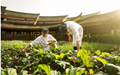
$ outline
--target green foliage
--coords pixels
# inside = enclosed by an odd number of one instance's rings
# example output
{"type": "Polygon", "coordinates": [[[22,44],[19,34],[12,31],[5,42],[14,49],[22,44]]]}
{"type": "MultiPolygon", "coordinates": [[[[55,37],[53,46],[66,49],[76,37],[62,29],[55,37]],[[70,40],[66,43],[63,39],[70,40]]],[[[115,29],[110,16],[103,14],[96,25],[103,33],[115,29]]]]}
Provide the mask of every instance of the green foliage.
{"type": "Polygon", "coordinates": [[[51,75],[50,68],[50,66],[43,64],[39,64],[38,67],[39,68],[43,69],[46,73],[47,75],[51,75]]]}
{"type": "Polygon", "coordinates": [[[101,58],[95,58],[103,64],[106,64],[107,62],[107,61],[101,58]]]}
{"type": "Polygon", "coordinates": [[[16,69],[10,68],[8,68],[8,75],[17,75],[16,69]]]}
{"type": "Polygon", "coordinates": [[[3,69],[1,66],[1,75],[7,75],[7,68],[3,69]]]}
{"type": "Polygon", "coordinates": [[[54,55],[57,60],[62,59],[64,58],[65,54],[62,54],[58,55],[54,54],[54,55]]]}
{"type": "Polygon", "coordinates": [[[57,51],[54,53],[51,51],[46,52],[40,48],[29,48],[25,50],[27,51],[23,54],[20,53],[20,50],[17,50],[17,48],[15,49],[8,49],[2,50],[1,55],[1,66],[2,66],[1,70],[1,74],[4,75],[8,75],[8,68],[13,68],[9,70],[9,73],[13,73],[14,70],[16,74],[17,72],[17,75],[28,75],[28,73],[32,75],[38,75],[40,74],[47,75],[45,74],[50,75],[82,75],[89,74],[94,75],[103,74],[110,74],[114,68],[114,70],[115,70],[113,74],[118,74],[116,73],[120,71],[119,67],[120,65],[120,57],[118,52],[112,52],[112,55],[111,53],[103,52],[99,50],[95,51],[96,52],[92,51],[92,52],[87,50],[81,49],[76,55],[74,50],[70,50],[66,53],[63,52],[58,49],[54,49],[57,51]],[[114,65],[114,67],[110,65],[107,64],[110,63],[114,65]]]}
{"type": "Polygon", "coordinates": [[[73,57],[68,57],[69,60],[73,59],[73,57]]]}
{"type": "Polygon", "coordinates": [[[77,72],[76,75],[80,75],[84,74],[87,75],[87,71],[85,69],[81,69],[80,72],[77,72]]]}
{"type": "Polygon", "coordinates": [[[12,68],[4,68],[6,69],[1,68],[1,75],[17,75],[16,69],[12,68]]]}
{"type": "Polygon", "coordinates": [[[51,74],[54,75],[60,75],[62,74],[58,71],[54,70],[54,72],[52,69],[51,74]]]}
{"type": "Polygon", "coordinates": [[[105,56],[113,56],[111,54],[106,52],[102,52],[102,55],[105,59],[105,56]]]}
{"type": "MultiPolygon", "coordinates": [[[[20,75],[28,75],[28,71],[24,70],[22,70],[17,74],[20,75]]],[[[29,75],[31,75],[30,73],[29,75]]]]}
{"type": "Polygon", "coordinates": [[[92,75],[94,74],[94,73],[93,69],[89,69],[89,73],[92,75]]]}
{"type": "Polygon", "coordinates": [[[55,64],[56,63],[62,67],[64,69],[68,68],[70,65],[70,63],[68,62],[55,60],[55,64]]]}
{"type": "Polygon", "coordinates": [[[57,52],[57,50],[55,48],[51,47],[50,46],[50,51],[53,52],[57,52]]]}
{"type": "Polygon", "coordinates": [[[98,72],[93,75],[108,75],[108,74],[101,71],[98,72]]]}
{"type": "Polygon", "coordinates": [[[19,49],[23,48],[23,46],[15,45],[14,44],[14,49],[21,50],[19,49]]]}
{"type": "Polygon", "coordinates": [[[39,49],[38,53],[43,54],[45,54],[45,51],[44,50],[39,48],[39,49]]]}
{"type": "Polygon", "coordinates": [[[99,56],[101,53],[101,52],[102,51],[98,50],[94,53],[99,56]]]}
{"type": "Polygon", "coordinates": [[[90,58],[90,51],[84,50],[79,50],[77,54],[77,57],[80,57],[82,59],[83,63],[86,67],[93,67],[93,63],[90,58]]]}
{"type": "MultiPolygon", "coordinates": [[[[114,49],[114,45],[110,44],[96,43],[91,42],[93,43],[83,42],[82,43],[82,49],[89,50],[105,50],[114,49]]],[[[13,48],[14,50],[14,45],[23,46],[24,47],[28,45],[31,41],[15,40],[11,41],[7,41],[1,40],[1,50],[5,49],[9,49],[13,48]]],[[[62,49],[62,53],[63,51],[64,53],[70,51],[68,50],[73,50],[73,43],[64,41],[65,43],[66,44],[62,43],[65,45],[61,45],[57,44],[58,49],[62,49]]],[[[35,48],[40,46],[38,45],[40,44],[38,44],[34,46],[35,48]]],[[[58,42],[59,42],[59,41],[58,40],[58,42]]],[[[119,48],[119,47],[118,46],[118,48],[119,48]]]]}
{"type": "Polygon", "coordinates": [[[66,69],[66,75],[76,75],[77,71],[78,73],[81,68],[77,67],[75,68],[72,66],[70,66],[70,67],[66,69]]]}
{"type": "MultiPolygon", "coordinates": [[[[111,44],[109,43],[114,44],[115,43],[113,39],[114,39],[114,34],[103,34],[99,35],[99,42],[102,43],[108,43],[111,44]]],[[[93,35],[89,37],[89,42],[97,42],[97,37],[98,39],[97,35],[93,35]]],[[[116,39],[117,40],[116,43],[119,44],[120,44],[120,40],[119,37],[120,39],[120,34],[117,34],[116,39]]],[[[87,35],[84,35],[84,40],[87,41],[87,35]]]]}
{"type": "Polygon", "coordinates": [[[113,75],[118,75],[116,74],[120,71],[120,67],[114,65],[114,64],[107,63],[106,62],[105,67],[110,74],[113,75]]]}

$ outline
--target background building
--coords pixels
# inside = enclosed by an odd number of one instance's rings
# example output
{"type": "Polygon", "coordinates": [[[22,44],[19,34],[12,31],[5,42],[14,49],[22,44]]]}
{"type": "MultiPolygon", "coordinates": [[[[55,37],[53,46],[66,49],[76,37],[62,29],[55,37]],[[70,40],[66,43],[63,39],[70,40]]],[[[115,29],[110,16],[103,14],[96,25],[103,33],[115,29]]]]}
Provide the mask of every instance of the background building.
{"type": "MultiPolygon", "coordinates": [[[[63,40],[67,41],[68,39],[67,35],[64,35],[59,32],[59,29],[58,29],[61,24],[66,21],[74,21],[78,23],[83,27],[84,31],[84,35],[87,35],[87,39],[86,40],[89,41],[89,37],[92,35],[97,35],[97,40],[95,41],[99,41],[99,35],[108,33],[106,34],[113,33],[114,35],[114,42],[118,41],[117,40],[116,37],[120,30],[120,10],[116,10],[108,13],[102,14],[99,13],[101,12],[98,12],[86,15],[82,15],[82,13],[81,12],[79,16],[69,18],[68,15],[54,16],[40,16],[40,13],[36,14],[30,13],[19,12],[11,10],[6,10],[6,7],[1,6],[1,40],[32,40],[36,38],[37,36],[41,35],[41,29],[45,27],[45,28],[49,28],[50,32],[49,33],[53,35],[57,40],[63,40]]],[[[85,40],[84,38],[82,39],[85,40]]]]}

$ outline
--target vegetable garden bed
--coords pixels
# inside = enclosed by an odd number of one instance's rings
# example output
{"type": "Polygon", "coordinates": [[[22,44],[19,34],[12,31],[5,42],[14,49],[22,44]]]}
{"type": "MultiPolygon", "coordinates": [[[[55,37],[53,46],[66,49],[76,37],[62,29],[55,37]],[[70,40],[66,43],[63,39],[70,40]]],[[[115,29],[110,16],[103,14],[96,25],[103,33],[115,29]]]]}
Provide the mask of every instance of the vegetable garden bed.
{"type": "Polygon", "coordinates": [[[109,52],[103,52],[99,50],[93,51],[83,50],[81,49],[76,55],[74,50],[69,50],[68,52],[64,53],[61,51],[63,50],[55,49],[51,47],[51,50],[48,52],[47,53],[45,52],[40,48],[36,49],[37,48],[31,48],[27,49],[25,53],[23,54],[20,53],[20,48],[21,50],[22,46],[15,45],[13,49],[5,49],[1,51],[1,75],[37,75],[100,75],[98,74],[105,75],[119,75],[120,73],[120,54],[119,50],[109,52]]]}

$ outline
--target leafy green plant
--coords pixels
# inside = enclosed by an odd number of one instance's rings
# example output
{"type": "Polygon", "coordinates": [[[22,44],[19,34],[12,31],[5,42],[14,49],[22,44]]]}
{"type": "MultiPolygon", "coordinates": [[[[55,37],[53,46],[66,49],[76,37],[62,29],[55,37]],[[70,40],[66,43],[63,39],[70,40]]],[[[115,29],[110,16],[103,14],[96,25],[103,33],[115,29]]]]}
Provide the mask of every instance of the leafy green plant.
{"type": "Polygon", "coordinates": [[[43,64],[39,64],[38,67],[39,68],[43,69],[46,73],[47,75],[51,75],[50,68],[50,66],[43,64]]]}
{"type": "Polygon", "coordinates": [[[87,71],[85,69],[81,69],[80,72],[77,72],[76,75],[80,75],[84,74],[87,75],[87,71]]]}
{"type": "Polygon", "coordinates": [[[98,49],[96,52],[93,53],[99,56],[101,53],[100,49],[99,51],[98,49]]]}
{"type": "Polygon", "coordinates": [[[68,66],[70,67],[66,69],[66,75],[76,75],[77,71],[78,73],[80,69],[81,69],[83,68],[75,67],[75,68],[72,66],[68,66]]]}
{"type": "Polygon", "coordinates": [[[12,68],[4,68],[6,69],[1,68],[1,74],[4,75],[17,75],[17,73],[16,69],[12,68]]]}
{"type": "Polygon", "coordinates": [[[58,55],[54,54],[54,55],[57,60],[62,59],[64,58],[65,54],[62,54],[58,55]]]}
{"type": "Polygon", "coordinates": [[[115,66],[114,64],[107,63],[106,62],[105,67],[109,73],[109,74],[114,75],[118,75],[116,74],[120,71],[120,67],[119,66],[115,66]]]}
{"type": "MultiPolygon", "coordinates": [[[[93,67],[93,63],[90,58],[90,51],[84,50],[79,50],[77,54],[77,57],[80,57],[82,59],[83,63],[86,67],[93,67]]],[[[81,60],[80,59],[80,61],[81,61],[81,60]]]]}
{"type": "Polygon", "coordinates": [[[5,64],[5,66],[3,66],[2,65],[1,74],[5,75],[4,74],[8,75],[8,69],[12,68],[13,69],[9,70],[9,73],[12,73],[14,71],[19,75],[31,74],[32,75],[42,74],[45,75],[45,74],[52,75],[81,75],[79,74],[83,75],[88,74],[93,75],[104,74],[102,75],[118,74],[118,73],[120,70],[119,68],[120,64],[120,57],[118,52],[112,52],[112,55],[111,53],[103,52],[99,50],[95,51],[91,51],[82,49],[76,54],[78,55],[76,55],[74,50],[70,50],[66,53],[65,53],[61,51],[57,51],[60,49],[56,49],[55,48],[56,52],[55,53],[51,51],[46,52],[41,48],[29,48],[25,50],[27,51],[23,54],[20,53],[20,49],[17,50],[17,48],[15,49],[8,49],[2,50],[1,55],[1,65],[5,64]],[[109,63],[113,65],[111,65],[107,64],[109,63]],[[115,70],[113,73],[112,70],[115,70]]]}
{"type": "Polygon", "coordinates": [[[106,64],[107,62],[107,61],[101,58],[95,58],[99,61],[103,63],[101,64],[106,64]]]}

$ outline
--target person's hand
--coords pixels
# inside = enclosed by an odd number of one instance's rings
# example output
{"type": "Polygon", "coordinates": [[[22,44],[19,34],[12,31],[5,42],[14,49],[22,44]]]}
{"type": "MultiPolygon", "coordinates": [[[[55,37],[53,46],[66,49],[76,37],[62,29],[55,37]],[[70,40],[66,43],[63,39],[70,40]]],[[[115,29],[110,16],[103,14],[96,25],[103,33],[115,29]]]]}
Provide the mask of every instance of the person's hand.
{"type": "Polygon", "coordinates": [[[22,50],[21,50],[20,54],[23,54],[27,51],[24,49],[22,50]]]}

